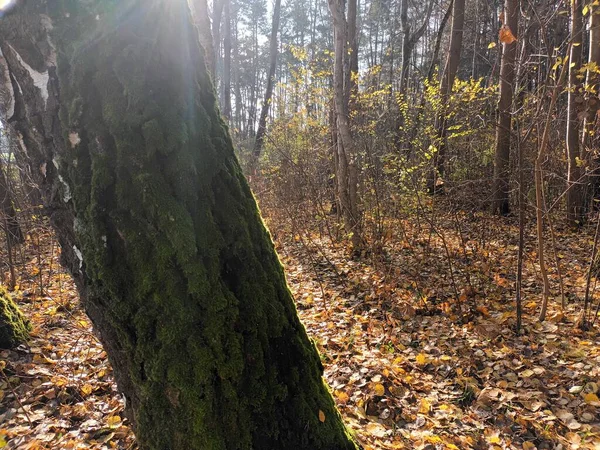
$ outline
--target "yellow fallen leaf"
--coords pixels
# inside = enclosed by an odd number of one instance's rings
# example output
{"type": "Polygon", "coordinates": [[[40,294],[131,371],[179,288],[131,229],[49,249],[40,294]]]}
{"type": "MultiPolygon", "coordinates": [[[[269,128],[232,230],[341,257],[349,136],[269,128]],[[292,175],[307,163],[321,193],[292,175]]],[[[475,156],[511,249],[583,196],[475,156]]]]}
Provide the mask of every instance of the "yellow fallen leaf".
{"type": "Polygon", "coordinates": [[[318,414],[320,422],[324,423],[326,419],[325,413],[321,410],[320,409],[318,414]]]}
{"type": "Polygon", "coordinates": [[[589,393],[585,395],[584,398],[585,403],[590,404],[600,403],[600,400],[596,394],[592,393],[589,393]]]}
{"type": "Polygon", "coordinates": [[[342,391],[336,391],[336,396],[341,403],[346,403],[349,399],[349,398],[348,394],[342,391]]]}
{"type": "Polygon", "coordinates": [[[85,384],[81,389],[82,394],[86,396],[90,395],[93,391],[93,387],[89,384],[85,384]]]}
{"type": "Polygon", "coordinates": [[[429,414],[429,413],[431,409],[431,404],[427,401],[429,400],[422,398],[424,399],[421,399],[420,407],[418,412],[422,414],[429,414]]]}
{"type": "Polygon", "coordinates": [[[116,427],[120,425],[122,421],[121,417],[117,415],[113,416],[112,416],[107,419],[107,423],[112,429],[112,427],[116,427]]]}
{"type": "Polygon", "coordinates": [[[385,393],[385,388],[382,384],[378,383],[374,385],[374,391],[377,396],[383,396],[385,393]]]}
{"type": "Polygon", "coordinates": [[[496,434],[495,434],[488,437],[487,440],[489,444],[500,444],[501,442],[501,441],[500,437],[496,434]]]}
{"type": "Polygon", "coordinates": [[[427,355],[421,353],[416,356],[416,363],[419,365],[423,365],[427,364],[428,360],[428,359],[427,355]]]}
{"type": "Polygon", "coordinates": [[[525,378],[529,378],[534,375],[534,371],[530,369],[527,369],[522,372],[521,373],[521,377],[525,378]]]}

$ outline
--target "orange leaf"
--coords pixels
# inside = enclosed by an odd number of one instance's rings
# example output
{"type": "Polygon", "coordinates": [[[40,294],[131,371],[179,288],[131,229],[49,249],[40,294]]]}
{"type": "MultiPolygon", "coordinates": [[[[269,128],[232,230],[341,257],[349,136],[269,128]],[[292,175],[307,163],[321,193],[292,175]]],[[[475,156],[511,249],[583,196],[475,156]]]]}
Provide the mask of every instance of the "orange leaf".
{"type": "Polygon", "coordinates": [[[319,414],[318,412],[320,422],[324,423],[326,419],[325,413],[321,410],[319,410],[319,414]]]}
{"type": "Polygon", "coordinates": [[[500,29],[499,34],[499,41],[505,44],[510,44],[516,41],[517,40],[513,33],[508,25],[504,24],[500,29]]]}

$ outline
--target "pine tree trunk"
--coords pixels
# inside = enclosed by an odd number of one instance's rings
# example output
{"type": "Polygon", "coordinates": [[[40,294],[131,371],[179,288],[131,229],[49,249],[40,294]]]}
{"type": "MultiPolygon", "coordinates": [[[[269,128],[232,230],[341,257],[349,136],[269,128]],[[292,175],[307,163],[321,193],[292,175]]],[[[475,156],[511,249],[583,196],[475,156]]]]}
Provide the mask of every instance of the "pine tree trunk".
{"type": "MultiPolygon", "coordinates": [[[[512,106],[514,86],[517,41],[509,43],[503,43],[503,47],[500,74],[500,91],[498,105],[498,123],[496,133],[493,198],[492,210],[494,214],[506,215],[510,212],[509,197],[509,171],[512,119],[512,106]]],[[[504,12],[506,25],[516,38],[518,35],[518,24],[519,0],[505,0],[504,12]]]]}
{"type": "Polygon", "coordinates": [[[106,349],[141,448],[162,450],[227,449],[355,449],[323,380],[319,355],[300,323],[276,253],[236,159],[227,130],[218,113],[215,98],[186,2],[174,0],[130,0],[82,2],[53,2],[51,9],[44,0],[29,0],[0,21],[0,45],[9,69],[22,89],[12,91],[16,99],[28,106],[19,121],[21,127],[38,125],[39,146],[47,163],[45,200],[62,247],[62,257],[77,283],[83,303],[106,349]]]}

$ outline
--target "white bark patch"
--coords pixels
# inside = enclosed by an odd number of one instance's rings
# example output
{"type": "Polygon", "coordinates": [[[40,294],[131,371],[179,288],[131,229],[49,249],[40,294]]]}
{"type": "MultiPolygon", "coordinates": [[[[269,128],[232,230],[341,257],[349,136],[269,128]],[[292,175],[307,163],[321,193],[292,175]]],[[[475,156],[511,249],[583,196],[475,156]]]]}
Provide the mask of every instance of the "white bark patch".
{"type": "Polygon", "coordinates": [[[57,56],[56,49],[53,43],[50,38],[50,33],[54,28],[53,23],[50,17],[44,14],[41,14],[40,17],[41,24],[48,33],[47,36],[47,42],[51,51],[47,58],[47,63],[48,67],[55,67],[57,63],[57,56]]]}
{"type": "Polygon", "coordinates": [[[82,233],[84,230],[80,220],[76,217],[74,217],[73,228],[74,226],[74,231],[78,233],[82,233]]]}
{"type": "Polygon", "coordinates": [[[72,198],[72,196],[71,191],[69,186],[64,179],[60,174],[58,174],[58,178],[63,187],[63,200],[65,203],[69,202],[72,198]]]}
{"type": "Polygon", "coordinates": [[[15,54],[18,60],[21,65],[29,74],[32,79],[34,84],[40,91],[42,97],[44,101],[45,106],[48,100],[49,96],[48,88],[49,76],[48,71],[42,72],[37,72],[30,66],[26,63],[15,49],[9,44],[10,47],[15,54]]]}
{"type": "Polygon", "coordinates": [[[76,247],[78,246],[73,245],[73,249],[79,261],[79,269],[81,269],[83,265],[83,257],[82,252],[76,247]]]}
{"type": "Polygon", "coordinates": [[[41,13],[40,18],[42,25],[46,31],[50,31],[54,29],[53,24],[51,19],[48,15],[42,14],[41,13]]]}
{"type": "Polygon", "coordinates": [[[27,153],[27,148],[24,141],[23,136],[21,133],[17,132],[17,138],[18,144],[20,149],[27,158],[29,158],[28,151],[27,153]]]}
{"type": "Polygon", "coordinates": [[[71,132],[69,135],[69,140],[71,144],[71,148],[73,148],[77,146],[81,141],[79,134],[75,132],[71,132]]]}

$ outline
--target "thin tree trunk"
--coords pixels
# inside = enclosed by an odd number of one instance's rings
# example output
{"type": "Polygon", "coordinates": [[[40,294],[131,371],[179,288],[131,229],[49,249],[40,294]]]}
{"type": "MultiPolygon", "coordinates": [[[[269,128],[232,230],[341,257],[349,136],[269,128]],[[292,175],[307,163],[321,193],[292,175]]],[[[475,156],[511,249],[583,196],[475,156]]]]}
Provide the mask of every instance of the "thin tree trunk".
{"type": "Polygon", "coordinates": [[[523,267],[525,240],[524,232],[525,226],[525,208],[526,202],[524,180],[524,162],[523,147],[519,141],[517,141],[518,163],[518,197],[519,219],[519,234],[517,267],[516,286],[516,322],[515,331],[518,336],[521,332],[522,324],[522,291],[523,267]]]}
{"type": "Polygon", "coordinates": [[[550,102],[538,153],[535,163],[535,182],[536,204],[536,226],[538,242],[538,258],[543,281],[542,304],[539,316],[539,321],[545,321],[550,291],[550,286],[545,259],[544,236],[543,232],[544,228],[544,216],[546,213],[543,190],[543,175],[542,166],[545,160],[547,152],[548,142],[552,119],[559,92],[566,77],[568,63],[564,63],[559,78],[552,92],[552,96],[550,102]]]}
{"type": "Polygon", "coordinates": [[[126,411],[142,450],[261,449],[356,450],[322,378],[323,369],[318,353],[299,320],[280,263],[235,156],[230,137],[216,107],[216,100],[187,4],[172,0],[134,0],[78,2],[57,2],[49,9],[45,0],[24,1],[0,21],[0,45],[8,68],[20,87],[11,94],[28,108],[19,118],[21,128],[36,128],[36,134],[25,137],[27,147],[37,138],[46,162],[56,169],[47,171],[44,198],[62,248],[62,261],[68,267],[80,291],[82,303],[93,322],[111,362],[118,387],[126,399],[126,411]]]}
{"type": "Polygon", "coordinates": [[[402,0],[401,7],[401,21],[403,38],[402,45],[402,58],[401,75],[399,91],[400,94],[405,95],[406,93],[409,73],[410,61],[414,48],[425,32],[430,21],[431,14],[433,9],[434,1],[429,1],[425,17],[419,28],[413,33],[411,33],[411,28],[408,17],[408,0],[402,0]]]}
{"type": "Polygon", "coordinates": [[[270,43],[270,61],[267,79],[265,95],[262,106],[253,152],[252,170],[255,170],[262,151],[266,129],[267,119],[272,98],[275,74],[277,66],[278,52],[278,39],[281,5],[281,0],[276,0],[274,5],[270,43]]]}
{"type": "Polygon", "coordinates": [[[223,50],[223,69],[221,87],[221,102],[222,114],[227,119],[227,123],[231,121],[231,55],[232,51],[231,22],[231,0],[224,0],[224,12],[223,17],[224,27],[223,50]]]}
{"type": "Polygon", "coordinates": [[[585,90],[586,94],[586,116],[584,122],[582,139],[583,143],[581,151],[582,155],[582,159],[587,165],[586,187],[584,195],[585,201],[593,204],[594,199],[597,195],[597,188],[600,165],[596,157],[594,156],[596,144],[600,142],[596,133],[597,123],[597,114],[600,109],[600,101],[594,92],[598,92],[600,85],[600,76],[597,68],[600,67],[600,5],[589,3],[589,43],[588,66],[585,90]]]}
{"type": "Polygon", "coordinates": [[[4,224],[7,239],[10,240],[11,247],[17,244],[24,242],[24,236],[20,227],[15,207],[14,206],[13,199],[8,180],[8,174],[1,157],[0,158],[0,206],[4,219],[2,223],[4,224]]]}
{"type": "MultiPolygon", "coordinates": [[[[446,25],[451,15],[453,7],[453,0],[450,0],[448,7],[439,25],[436,36],[432,57],[427,74],[426,82],[431,83],[434,77],[435,71],[442,39],[446,25]]],[[[417,115],[414,121],[408,136],[405,153],[408,159],[412,152],[412,143],[416,136],[421,125],[421,122],[423,118],[427,97],[423,94],[421,98],[420,104],[417,110],[417,115]]]]}
{"type": "MultiPolygon", "coordinates": [[[[498,122],[496,132],[493,196],[492,210],[494,214],[506,215],[510,212],[509,195],[510,156],[512,119],[512,107],[514,91],[515,69],[517,46],[517,41],[504,42],[502,54],[500,74],[500,91],[498,105],[498,122]]],[[[518,22],[519,0],[505,0],[504,14],[505,18],[504,26],[508,28],[514,37],[518,40],[518,22]]]]}
{"type": "Polygon", "coordinates": [[[355,153],[354,144],[350,130],[348,104],[346,96],[345,81],[350,79],[344,71],[349,68],[349,64],[345,63],[348,53],[348,25],[345,14],[343,0],[329,0],[329,7],[333,18],[334,30],[334,102],[335,120],[337,132],[337,143],[336,147],[337,157],[336,178],[338,199],[346,232],[350,237],[356,251],[360,246],[361,241],[357,205],[352,203],[357,201],[356,196],[356,176],[351,166],[355,153]]]}
{"type": "Polygon", "coordinates": [[[567,219],[571,225],[582,225],[584,210],[581,183],[581,170],[577,160],[580,156],[580,127],[579,106],[582,100],[581,83],[579,79],[579,72],[581,68],[583,37],[583,21],[582,8],[583,0],[571,0],[571,40],[572,44],[569,62],[568,119],[567,123],[566,136],[568,169],[567,174],[567,191],[566,195],[567,219]]]}
{"type": "Polygon", "coordinates": [[[428,182],[428,191],[431,193],[441,190],[440,186],[443,180],[445,165],[447,138],[447,116],[445,107],[449,96],[452,91],[454,82],[460,61],[462,48],[465,13],[465,0],[454,0],[453,6],[451,36],[449,52],[444,71],[441,78],[440,89],[440,94],[442,107],[442,111],[437,118],[437,150],[434,155],[433,159],[434,163],[434,169],[428,182]]]}
{"type": "Polygon", "coordinates": [[[243,108],[240,80],[240,62],[238,28],[238,11],[239,7],[236,1],[232,4],[233,8],[232,17],[232,39],[233,43],[232,48],[232,59],[233,77],[235,101],[235,133],[239,135],[243,135],[243,126],[244,122],[242,110],[243,108]]]}

